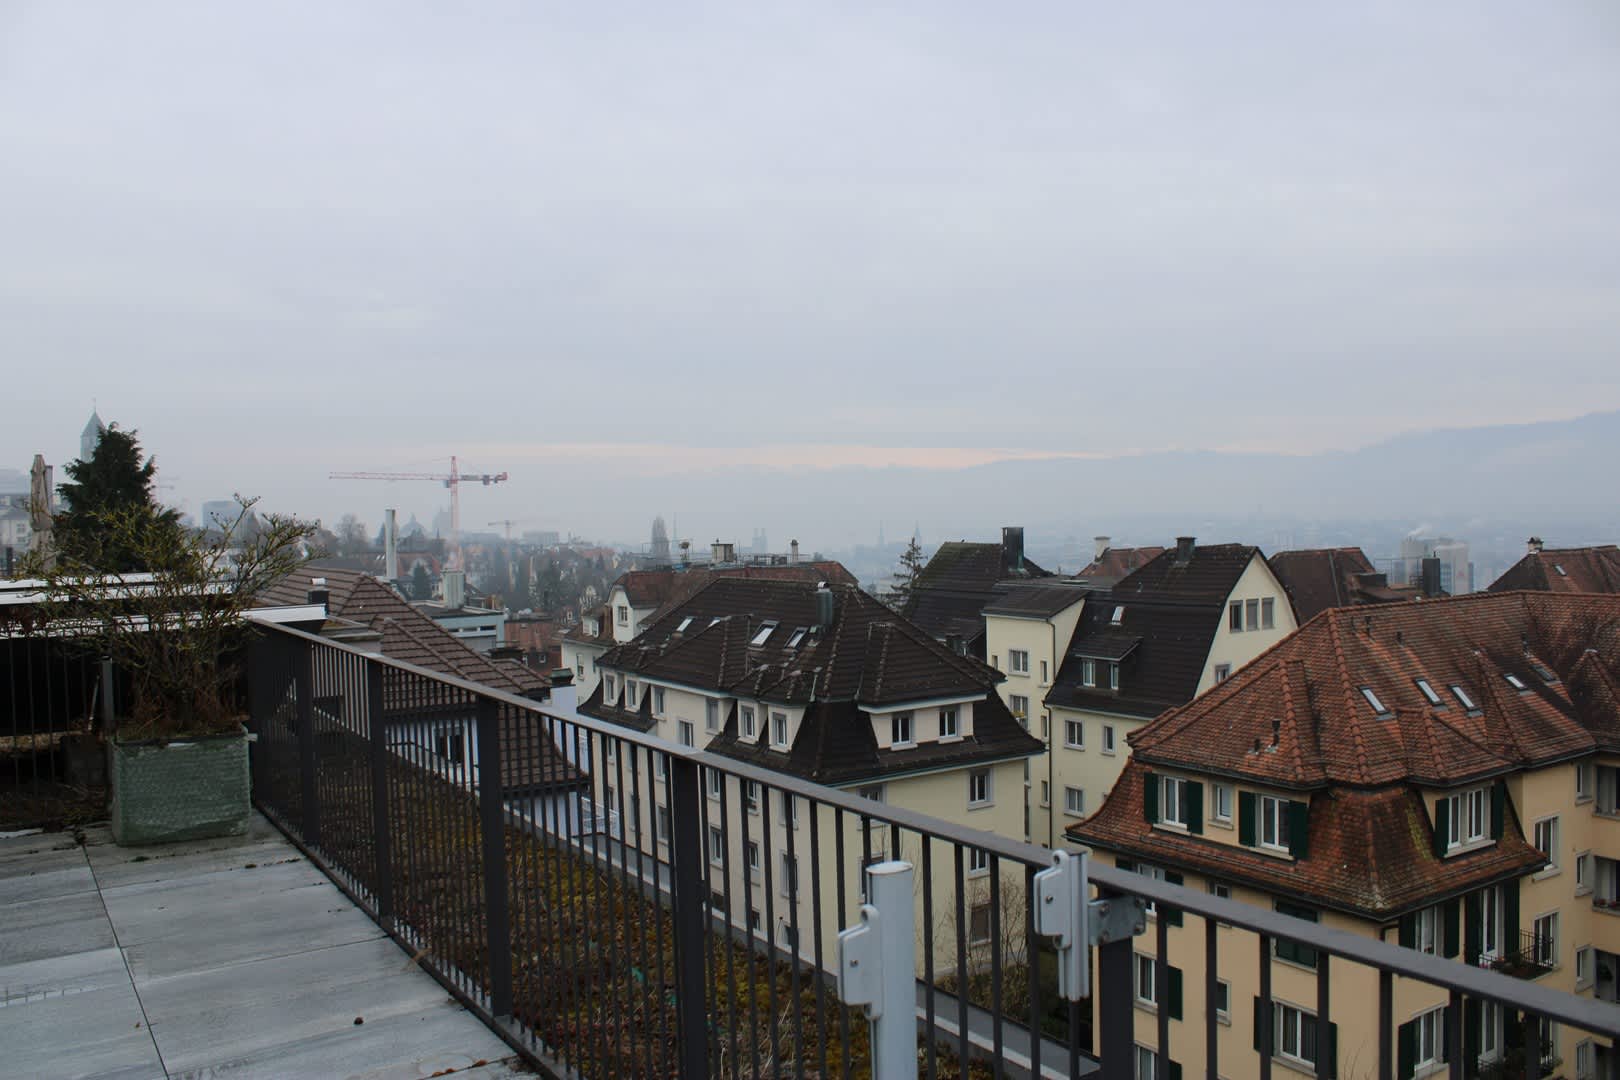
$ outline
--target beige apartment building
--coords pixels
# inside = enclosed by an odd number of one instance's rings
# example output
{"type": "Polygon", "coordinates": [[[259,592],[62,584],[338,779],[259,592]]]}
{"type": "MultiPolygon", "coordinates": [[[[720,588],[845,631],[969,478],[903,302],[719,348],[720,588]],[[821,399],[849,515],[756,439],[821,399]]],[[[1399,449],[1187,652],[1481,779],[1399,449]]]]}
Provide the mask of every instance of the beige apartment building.
{"type": "MultiPolygon", "coordinates": [[[[852,585],[719,576],[645,625],[635,640],[606,651],[598,660],[602,680],[580,712],[768,769],[1005,836],[1021,835],[1024,815],[1024,762],[1042,749],[1009,712],[995,688],[1004,676],[980,661],[953,652],[852,585]]],[[[729,883],[731,920],[782,947],[809,955],[818,896],[823,942],[838,932],[841,899],[846,923],[861,903],[865,864],[895,857],[918,860],[919,852],[898,845],[880,824],[866,829],[857,815],[818,808],[815,824],[819,852],[835,851],[842,830],[843,865],[824,855],[811,870],[810,809],[805,800],[734,778],[707,774],[704,829],[709,859],[709,886],[720,907],[729,883]]],[[[642,774],[638,798],[616,787],[629,763],[610,757],[591,771],[598,801],[611,808],[628,807],[620,835],[649,851],[668,859],[669,801],[663,776],[642,774]]],[[[954,889],[954,861],[944,856],[935,861],[935,895],[954,889]]],[[[971,853],[964,873],[970,882],[988,876],[988,860],[971,853]]],[[[988,933],[988,912],[969,911],[971,940],[988,933]]]]}
{"type": "MultiPolygon", "coordinates": [[[[1067,834],[1118,867],[1272,908],[1281,912],[1615,1003],[1620,938],[1620,595],[1506,593],[1328,611],[1218,687],[1133,733],[1131,762],[1101,809],[1067,834]]],[[[1238,1077],[1260,1039],[1259,962],[1251,933],[1218,929],[1218,999],[1205,1002],[1205,927],[1166,910],[1170,979],[1156,986],[1154,933],[1138,937],[1135,987],[1138,1055],[1158,1075],[1203,1075],[1205,1008],[1218,1011],[1220,1062],[1238,1077]],[[1157,1045],[1157,1009],[1169,1009],[1170,1046],[1157,1045]]],[[[1448,1046],[1446,992],[1402,980],[1396,984],[1397,1077],[1443,1073],[1460,1053],[1467,1076],[1489,1067],[1507,1075],[1589,1078],[1612,1075],[1615,1049],[1578,1032],[1473,1001],[1464,1005],[1462,1046],[1448,1046]]],[[[1273,983],[1272,1048],[1283,1075],[1312,1072],[1325,1054],[1340,1077],[1376,1075],[1377,974],[1342,962],[1332,969],[1333,1024],[1316,1024],[1316,958],[1310,950],[1279,943],[1270,961],[1273,983]]]]}
{"type": "Polygon", "coordinates": [[[1192,537],[1186,537],[1120,580],[1111,589],[1090,591],[1051,685],[1042,698],[1049,721],[1047,774],[1033,782],[1032,824],[1049,821],[1047,830],[1032,829],[1031,840],[1051,845],[1059,840],[1067,824],[1082,820],[1100,806],[1120,776],[1130,752],[1129,736],[1159,714],[1187,703],[1228,677],[1298,628],[1288,597],[1257,547],[1236,544],[1198,545],[1192,537]]]}

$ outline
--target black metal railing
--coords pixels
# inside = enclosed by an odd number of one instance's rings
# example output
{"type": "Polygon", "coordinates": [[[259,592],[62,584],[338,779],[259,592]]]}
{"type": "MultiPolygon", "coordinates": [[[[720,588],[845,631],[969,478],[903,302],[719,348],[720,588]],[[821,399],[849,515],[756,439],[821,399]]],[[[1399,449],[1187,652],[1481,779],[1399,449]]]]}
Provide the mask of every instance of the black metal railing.
{"type": "Polygon", "coordinates": [[[1515,941],[1515,946],[1489,961],[1489,965],[1492,969],[1515,977],[1529,979],[1537,978],[1553,970],[1557,965],[1556,943],[1553,938],[1527,930],[1521,930],[1509,940],[1515,941]]]}
{"type": "Polygon", "coordinates": [[[43,824],[58,816],[69,803],[98,807],[106,785],[105,764],[98,737],[111,706],[105,700],[107,688],[123,681],[110,671],[105,679],[101,662],[74,642],[33,632],[0,619],[0,829],[43,824]]]}
{"type": "MultiPolygon", "coordinates": [[[[1101,897],[1139,897],[1157,906],[1147,934],[1110,941],[1095,950],[1095,1038],[1092,1005],[1058,998],[1050,944],[1034,931],[1035,875],[1052,864],[1050,851],[572,714],[280,627],[267,626],[249,659],[257,804],[427,969],[533,1062],[560,1076],[870,1076],[867,1023],[835,995],[836,931],[857,921],[865,866],[880,857],[904,859],[916,868],[918,1071],[925,1076],[1273,1076],[1274,1062],[1319,1075],[1407,1076],[1443,1046],[1459,1048],[1479,1008],[1501,1009],[1499,1030],[1522,1046],[1548,1023],[1589,1032],[1612,1047],[1620,1022],[1611,1006],[1256,906],[1094,863],[1090,876],[1101,897]],[[1411,1018],[1422,993],[1442,1009],[1443,1035],[1411,1018]],[[1254,971],[1252,1008],[1233,972],[1254,971]],[[1198,960],[1203,979],[1181,979],[1179,967],[1198,960]]],[[[1478,1074],[1479,1066],[1451,1053],[1451,1075],[1478,1074]]]]}

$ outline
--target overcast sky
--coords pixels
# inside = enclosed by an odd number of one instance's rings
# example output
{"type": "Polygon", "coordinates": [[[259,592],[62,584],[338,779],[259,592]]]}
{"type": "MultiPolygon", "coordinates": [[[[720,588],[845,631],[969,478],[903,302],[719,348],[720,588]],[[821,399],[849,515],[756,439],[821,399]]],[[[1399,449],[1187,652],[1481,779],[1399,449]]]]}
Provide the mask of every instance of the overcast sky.
{"type": "Polygon", "coordinates": [[[1620,12],[1612,0],[1561,3],[793,4],[70,3],[0,0],[0,346],[8,406],[0,423],[0,467],[71,458],[94,398],[103,416],[137,428],[191,506],[238,488],[312,514],[439,498],[427,487],[406,498],[326,481],[329,468],[437,468],[449,459],[515,474],[509,499],[484,495],[467,518],[558,516],[557,526],[600,535],[678,508],[680,472],[726,465],[907,464],[952,467],[1005,457],[1182,447],[1307,451],[1361,445],[1399,431],[1563,416],[1620,406],[1620,12]],[[670,507],[614,506],[613,476],[652,469],[673,474],[670,507]]]}

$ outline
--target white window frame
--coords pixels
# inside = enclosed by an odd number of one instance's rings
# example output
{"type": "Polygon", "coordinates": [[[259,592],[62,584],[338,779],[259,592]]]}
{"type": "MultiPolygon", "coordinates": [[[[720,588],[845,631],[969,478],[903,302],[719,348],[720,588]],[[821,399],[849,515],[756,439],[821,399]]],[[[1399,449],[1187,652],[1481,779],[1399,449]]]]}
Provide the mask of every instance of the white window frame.
{"type": "Polygon", "coordinates": [[[938,720],[938,737],[941,742],[959,738],[958,711],[955,707],[948,707],[939,709],[938,720]]]}
{"type": "Polygon", "coordinates": [[[1120,663],[1116,661],[1111,661],[1108,665],[1109,690],[1117,692],[1120,688],[1120,663]]]}
{"type": "MultiPolygon", "coordinates": [[[[1308,1022],[1313,1025],[1317,1017],[1313,1012],[1279,1001],[1274,1001],[1272,1032],[1275,1043],[1274,1053],[1287,1062],[1301,1066],[1308,1071],[1314,1072],[1315,1062],[1303,1055],[1308,1022]]],[[[1316,1050],[1318,1054],[1324,1052],[1322,1041],[1318,1036],[1316,1050]]]]}
{"type": "Polygon", "coordinates": [[[1044,659],[1040,661],[1040,685],[1046,685],[1049,681],[1049,662],[1044,659]]]}
{"type": "Polygon", "coordinates": [[[710,864],[718,867],[723,865],[725,849],[723,830],[716,826],[709,826],[706,835],[706,845],[708,849],[708,860],[710,864]]]}
{"type": "Polygon", "coordinates": [[[759,842],[754,840],[748,840],[745,846],[745,862],[750,875],[753,879],[758,880],[762,873],[762,861],[761,850],[759,842]]]}
{"type": "Polygon", "coordinates": [[[1245,632],[1255,632],[1260,629],[1259,616],[1259,600],[1255,598],[1245,599],[1245,632]]]}
{"type": "Polygon", "coordinates": [[[1574,1080],[1594,1080],[1596,1073],[1594,1042],[1593,1038],[1586,1038],[1577,1042],[1575,1049],[1574,1072],[1574,1080]]]}
{"type": "Polygon", "coordinates": [[[891,713],[891,748],[903,748],[915,746],[914,715],[908,711],[891,713]]]}
{"type": "Polygon", "coordinates": [[[1214,666],[1214,680],[1217,685],[1224,682],[1231,677],[1232,671],[1232,665],[1229,663],[1219,663],[1214,666]]]}
{"type": "Polygon", "coordinates": [[[670,843],[672,830],[672,823],[669,806],[655,803],[655,837],[658,843],[666,844],[670,843]]]}
{"type": "Polygon", "coordinates": [[[784,750],[789,748],[788,732],[789,724],[789,718],[786,712],[773,709],[770,713],[771,733],[771,744],[777,749],[784,750]]]}
{"type": "Polygon", "coordinates": [[[988,768],[970,770],[968,774],[968,809],[976,809],[993,805],[992,771],[988,768]]]}
{"type": "Polygon", "coordinates": [[[1551,815],[1534,821],[1532,829],[1532,844],[1548,858],[1549,866],[1538,873],[1537,877],[1551,876],[1559,872],[1561,868],[1558,851],[1561,831],[1559,815],[1551,815]],[[1546,833],[1545,847],[1543,843],[1543,834],[1544,828],[1546,833]]]}
{"type": "Polygon", "coordinates": [[[1480,941],[1481,959],[1495,959],[1504,955],[1503,932],[1502,922],[1503,916],[1503,900],[1500,886],[1490,886],[1481,891],[1480,907],[1481,913],[1480,941]]]}
{"type": "Polygon", "coordinates": [[[885,789],[882,783],[865,785],[858,787],[857,794],[861,797],[881,804],[885,802],[885,789]]]}
{"type": "Polygon", "coordinates": [[[1064,793],[1065,804],[1064,813],[1069,816],[1080,817],[1085,816],[1085,792],[1083,788],[1068,786],[1064,786],[1064,793]]]}
{"type": "Polygon", "coordinates": [[[1159,824],[1186,829],[1187,824],[1183,817],[1187,781],[1182,777],[1162,774],[1159,778],[1160,787],[1159,800],[1159,824]]]}
{"type": "Polygon", "coordinates": [[[1135,953],[1133,969],[1133,994],[1136,1004],[1151,1009],[1157,1009],[1156,960],[1154,956],[1143,953],[1135,953]]]}
{"type": "Polygon", "coordinates": [[[1102,753],[1106,755],[1114,755],[1117,751],[1116,731],[1113,724],[1104,723],[1102,727],[1103,731],[1103,740],[1102,753]]]}
{"type": "Polygon", "coordinates": [[[1432,906],[1416,912],[1414,943],[1416,951],[1436,956],[1440,951],[1442,930],[1441,913],[1439,906],[1432,906]]]}
{"type": "Polygon", "coordinates": [[[1030,707],[1028,696],[1009,693],[1009,711],[1027,727],[1030,707]]]}
{"type": "Polygon", "coordinates": [[[1488,788],[1478,787],[1446,796],[1449,806],[1447,847],[1451,850],[1470,847],[1485,842],[1490,835],[1490,805],[1488,788]]]}
{"type": "Polygon", "coordinates": [[[1449,688],[1457,702],[1469,713],[1477,712],[1480,708],[1469,693],[1459,684],[1451,684],[1449,688]]]}
{"type": "Polygon", "coordinates": [[[720,725],[720,703],[718,699],[708,698],[705,702],[705,730],[709,732],[718,732],[720,725]]]}
{"type": "Polygon", "coordinates": [[[1288,834],[1289,828],[1288,800],[1273,796],[1261,794],[1257,796],[1257,822],[1256,835],[1257,847],[1285,853],[1291,852],[1291,838],[1288,834]]]}
{"type": "Polygon", "coordinates": [[[629,607],[626,605],[616,605],[616,620],[619,625],[628,625],[629,621],[629,607]]]}
{"type": "Polygon", "coordinates": [[[743,801],[748,812],[756,814],[760,812],[760,790],[758,782],[748,779],[743,779],[743,801]]]}
{"type": "Polygon", "coordinates": [[[1594,798],[1593,781],[1593,766],[1591,761],[1575,762],[1575,798],[1577,803],[1589,802],[1594,798]]]}
{"type": "Polygon", "coordinates": [[[1373,688],[1369,686],[1360,686],[1359,691],[1370,708],[1379,716],[1385,716],[1389,714],[1389,710],[1383,703],[1373,688]]]}
{"type": "Polygon", "coordinates": [[[782,788],[779,792],[779,808],[781,820],[787,828],[797,828],[799,823],[797,800],[793,794],[782,788]]]}
{"type": "Polygon", "coordinates": [[[665,714],[665,705],[666,699],[665,688],[660,686],[653,686],[653,697],[652,710],[654,715],[661,717],[665,714]]]}
{"type": "Polygon", "coordinates": [[[1040,782],[1040,806],[1045,807],[1050,807],[1050,794],[1051,788],[1050,781],[1043,778],[1040,782]]]}
{"type": "Polygon", "coordinates": [[[1554,968],[1558,967],[1561,944],[1560,939],[1560,923],[1559,912],[1555,910],[1535,917],[1532,922],[1533,947],[1536,953],[1535,960],[1554,968]],[[1543,954],[1542,945],[1544,940],[1547,944],[1547,949],[1543,954]],[[1543,933],[1544,924],[1547,932],[1543,933]]]}
{"type": "Polygon", "coordinates": [[[1217,782],[1210,785],[1211,793],[1210,817],[1213,822],[1230,825],[1232,821],[1233,799],[1233,790],[1230,784],[1217,782]]]}
{"type": "Polygon", "coordinates": [[[739,726],[742,738],[757,738],[756,715],[754,707],[750,705],[742,705],[739,710],[739,726]]]}
{"type": "Polygon", "coordinates": [[[1085,687],[1096,687],[1096,659],[1084,656],[1081,660],[1081,684],[1085,687]]]}
{"type": "Polygon", "coordinates": [[[695,747],[695,727],[690,721],[680,720],[678,724],[678,741],[683,745],[689,747],[695,747]]]}
{"type": "Polygon", "coordinates": [[[1243,633],[1243,608],[1242,601],[1233,601],[1229,604],[1228,631],[1232,633],[1243,633]]]}
{"type": "Polygon", "coordinates": [[[1231,1020],[1230,1010],[1231,1000],[1231,985],[1228,980],[1216,979],[1217,996],[1215,1008],[1218,1022],[1230,1024],[1231,1020]]]}
{"type": "Polygon", "coordinates": [[[1593,890],[1593,870],[1595,865],[1592,852],[1588,850],[1577,853],[1574,858],[1575,888],[1575,896],[1589,895],[1593,890]]]}
{"type": "Polygon", "coordinates": [[[724,785],[723,775],[718,770],[712,769],[705,769],[708,798],[718,800],[723,797],[724,785]]]}
{"type": "Polygon", "coordinates": [[[1018,649],[1008,649],[1008,657],[1009,673],[1027,676],[1030,671],[1030,655],[1028,650],[1018,649]]]}
{"type": "Polygon", "coordinates": [[[789,856],[787,852],[780,852],[779,857],[780,882],[778,887],[780,895],[790,900],[797,900],[799,890],[798,855],[789,856]]]}
{"type": "Polygon", "coordinates": [[[1080,719],[1067,719],[1064,721],[1065,731],[1064,744],[1066,748],[1081,750],[1085,750],[1084,729],[1084,721],[1080,719]]]}
{"type": "Polygon", "coordinates": [[[640,685],[638,680],[627,678],[625,687],[626,691],[626,708],[631,710],[638,708],[640,697],[640,685]]]}
{"type": "Polygon", "coordinates": [[[1589,945],[1576,947],[1574,954],[1575,974],[1575,989],[1578,991],[1589,988],[1593,983],[1594,967],[1594,954],[1593,947],[1589,945]]]}
{"type": "Polygon", "coordinates": [[[1413,1020],[1418,1026],[1416,1030],[1414,1060],[1416,1068],[1420,1072],[1444,1063],[1444,1021],[1445,1007],[1441,1006],[1418,1014],[1413,1020]]]}
{"type": "Polygon", "coordinates": [[[1261,629],[1266,630],[1275,629],[1275,598],[1267,597],[1261,599],[1261,629]]]}
{"type": "Polygon", "coordinates": [[[985,849],[973,847],[968,849],[967,874],[972,875],[978,875],[989,874],[989,852],[985,849]]]}

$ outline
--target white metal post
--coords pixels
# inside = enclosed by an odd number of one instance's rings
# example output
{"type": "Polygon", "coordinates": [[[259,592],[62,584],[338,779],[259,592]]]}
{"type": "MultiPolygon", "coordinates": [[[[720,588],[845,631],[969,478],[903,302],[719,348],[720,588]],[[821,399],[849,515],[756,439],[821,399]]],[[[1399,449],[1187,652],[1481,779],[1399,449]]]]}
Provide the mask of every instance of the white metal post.
{"type": "Polygon", "coordinates": [[[861,924],[839,932],[839,996],[845,1004],[863,1007],[871,1024],[873,1080],[915,1080],[918,1074],[916,1001],[915,922],[912,864],[901,861],[885,861],[866,869],[869,902],[860,907],[861,924]]]}

